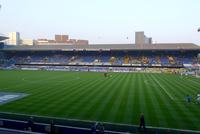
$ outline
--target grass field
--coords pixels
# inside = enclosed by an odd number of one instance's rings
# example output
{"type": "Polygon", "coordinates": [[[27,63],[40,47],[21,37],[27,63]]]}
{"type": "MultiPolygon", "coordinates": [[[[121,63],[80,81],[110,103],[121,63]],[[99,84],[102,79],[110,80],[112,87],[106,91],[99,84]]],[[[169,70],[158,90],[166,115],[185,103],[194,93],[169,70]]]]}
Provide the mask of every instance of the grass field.
{"type": "Polygon", "coordinates": [[[187,94],[192,95],[192,97],[196,99],[196,95],[200,90],[200,79],[192,77],[183,77],[179,75],[161,74],[133,73],[112,73],[112,77],[108,78],[104,78],[103,73],[81,72],[65,72],[31,71],[0,71],[0,91],[5,92],[20,92],[30,94],[26,97],[0,106],[0,111],[49,116],[86,120],[94,120],[126,124],[133,124],[137,125],[139,122],[139,117],[141,113],[144,113],[147,125],[149,126],[162,127],[176,128],[196,130],[200,130],[200,104],[190,103],[192,104],[187,104],[184,99],[187,94]]]}

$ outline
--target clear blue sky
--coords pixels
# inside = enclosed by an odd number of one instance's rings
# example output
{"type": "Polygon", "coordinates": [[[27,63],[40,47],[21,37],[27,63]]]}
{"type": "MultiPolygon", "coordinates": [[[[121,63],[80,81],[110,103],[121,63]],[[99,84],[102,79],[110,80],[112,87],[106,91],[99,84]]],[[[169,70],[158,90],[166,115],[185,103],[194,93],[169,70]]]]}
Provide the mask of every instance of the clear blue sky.
{"type": "Polygon", "coordinates": [[[21,33],[21,37],[25,39],[49,38],[53,38],[55,34],[68,34],[72,38],[88,39],[92,43],[134,43],[134,31],[145,31],[146,35],[153,37],[153,42],[192,42],[200,45],[200,33],[197,32],[198,27],[200,27],[200,0],[0,0],[2,7],[0,14],[0,32],[5,34],[12,31],[18,31],[21,33]],[[127,41],[126,37],[130,37],[127,41]]]}

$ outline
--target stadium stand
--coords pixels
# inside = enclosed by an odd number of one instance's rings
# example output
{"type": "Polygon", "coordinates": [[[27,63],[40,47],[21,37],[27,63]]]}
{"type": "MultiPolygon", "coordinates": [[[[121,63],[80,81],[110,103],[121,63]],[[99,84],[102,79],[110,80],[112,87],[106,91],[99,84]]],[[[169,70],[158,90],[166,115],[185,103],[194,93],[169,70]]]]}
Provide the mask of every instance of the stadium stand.
{"type": "Polygon", "coordinates": [[[7,51],[3,53],[2,51],[1,56],[1,60],[7,61],[7,65],[22,64],[55,64],[76,65],[109,65],[107,64],[113,65],[117,65],[121,66],[125,65],[134,66],[138,65],[139,66],[146,66],[150,67],[157,66],[169,66],[167,67],[174,66],[182,66],[185,64],[197,64],[197,57],[198,51],[191,51],[193,52],[189,51],[161,51],[153,52],[149,51],[145,52],[135,51],[130,51],[126,52],[122,51],[102,51],[100,55],[98,51],[86,51],[88,52],[80,51],[75,52],[73,51],[24,51],[26,52],[18,51],[7,51]]]}
{"type": "Polygon", "coordinates": [[[4,48],[0,50],[0,69],[11,69],[34,70],[54,70],[77,71],[91,71],[106,72],[104,71],[123,72],[144,71],[148,72],[150,71],[178,73],[183,72],[192,72],[189,74],[198,74],[193,70],[198,70],[198,56],[200,50],[198,45],[187,43],[182,44],[158,44],[146,45],[142,46],[142,48],[135,45],[130,44],[92,45],[83,45],[79,46],[67,45],[61,45],[27,46],[4,46],[4,48]],[[184,69],[191,69],[192,71],[187,71],[184,69]],[[182,68],[182,71],[177,70],[178,68],[182,68]],[[149,68],[154,68],[153,70],[149,68]],[[172,68],[171,70],[168,68],[172,68]],[[154,69],[159,68],[161,69],[154,69]]]}

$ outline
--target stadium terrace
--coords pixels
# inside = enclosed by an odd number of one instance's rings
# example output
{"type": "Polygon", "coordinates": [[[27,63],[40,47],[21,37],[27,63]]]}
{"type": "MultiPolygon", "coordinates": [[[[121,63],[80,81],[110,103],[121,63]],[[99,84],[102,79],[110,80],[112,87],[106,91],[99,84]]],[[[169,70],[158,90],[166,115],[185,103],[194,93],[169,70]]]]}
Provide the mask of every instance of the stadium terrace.
{"type": "Polygon", "coordinates": [[[73,65],[82,66],[91,66],[96,65],[94,66],[116,67],[114,66],[121,67],[125,66],[132,67],[166,67],[170,68],[171,67],[179,68],[180,67],[184,68],[185,67],[194,67],[198,66],[198,55],[200,51],[200,47],[194,44],[188,43],[179,43],[175,44],[152,44],[139,46],[132,44],[112,44],[76,45],[52,45],[18,46],[5,46],[1,51],[1,55],[8,57],[2,60],[7,61],[7,68],[17,64],[17,67],[25,65],[40,65],[40,66],[44,64],[44,66],[51,65],[69,66],[73,65]]]}

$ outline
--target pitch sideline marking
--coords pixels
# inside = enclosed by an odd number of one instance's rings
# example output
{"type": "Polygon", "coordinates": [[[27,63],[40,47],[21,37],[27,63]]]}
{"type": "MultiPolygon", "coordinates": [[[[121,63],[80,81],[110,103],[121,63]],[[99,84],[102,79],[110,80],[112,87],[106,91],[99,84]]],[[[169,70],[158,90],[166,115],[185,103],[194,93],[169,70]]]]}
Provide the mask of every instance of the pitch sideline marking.
{"type": "Polygon", "coordinates": [[[151,75],[152,77],[158,84],[169,97],[171,100],[175,100],[172,96],[162,85],[161,83],[160,85],[160,83],[155,77],[151,75]]]}

